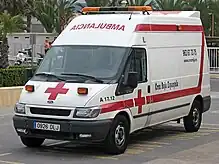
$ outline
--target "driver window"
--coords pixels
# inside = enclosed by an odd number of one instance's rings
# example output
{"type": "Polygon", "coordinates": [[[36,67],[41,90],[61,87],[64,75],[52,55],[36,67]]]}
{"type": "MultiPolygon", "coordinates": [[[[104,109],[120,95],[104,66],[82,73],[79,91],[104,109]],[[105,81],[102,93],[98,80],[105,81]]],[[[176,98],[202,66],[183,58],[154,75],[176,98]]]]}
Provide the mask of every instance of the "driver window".
{"type": "Polygon", "coordinates": [[[138,74],[138,81],[139,83],[144,82],[148,81],[147,80],[146,73],[147,72],[146,65],[146,56],[145,49],[141,48],[136,48],[134,49],[133,50],[131,55],[130,68],[129,66],[129,71],[137,72],[138,74]]]}

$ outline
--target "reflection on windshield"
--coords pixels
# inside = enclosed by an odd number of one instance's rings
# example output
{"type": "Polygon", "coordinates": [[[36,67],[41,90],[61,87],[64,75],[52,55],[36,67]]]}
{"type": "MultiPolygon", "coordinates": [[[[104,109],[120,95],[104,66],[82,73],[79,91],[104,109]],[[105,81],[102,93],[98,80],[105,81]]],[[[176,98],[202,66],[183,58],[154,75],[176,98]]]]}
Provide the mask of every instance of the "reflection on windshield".
{"type": "Polygon", "coordinates": [[[116,75],[125,54],[126,54],[127,48],[125,47],[118,47],[96,46],[82,46],[76,45],[78,46],[55,46],[50,49],[47,53],[42,63],[36,73],[44,72],[48,72],[52,73],[56,75],[60,75],[64,73],[69,74],[82,74],[92,76],[98,78],[110,78],[116,75]]]}

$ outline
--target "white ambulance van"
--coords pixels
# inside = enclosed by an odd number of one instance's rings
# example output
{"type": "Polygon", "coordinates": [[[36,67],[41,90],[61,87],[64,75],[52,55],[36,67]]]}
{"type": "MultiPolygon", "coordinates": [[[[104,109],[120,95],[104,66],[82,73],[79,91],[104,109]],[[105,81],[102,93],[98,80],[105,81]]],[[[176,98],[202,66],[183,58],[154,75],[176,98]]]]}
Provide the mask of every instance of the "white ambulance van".
{"type": "Polygon", "coordinates": [[[202,120],[203,113],[209,110],[211,104],[209,66],[205,36],[199,11],[154,11],[148,6],[130,6],[128,7],[87,7],[83,9],[84,14],[72,20],[57,38],[32,78],[27,82],[15,107],[15,114],[13,118],[13,125],[23,144],[29,147],[36,147],[42,145],[45,139],[65,140],[67,141],[103,143],[107,153],[114,154],[124,153],[127,148],[130,134],[138,130],[164,123],[183,119],[185,131],[190,132],[195,132],[199,130],[202,120]]]}

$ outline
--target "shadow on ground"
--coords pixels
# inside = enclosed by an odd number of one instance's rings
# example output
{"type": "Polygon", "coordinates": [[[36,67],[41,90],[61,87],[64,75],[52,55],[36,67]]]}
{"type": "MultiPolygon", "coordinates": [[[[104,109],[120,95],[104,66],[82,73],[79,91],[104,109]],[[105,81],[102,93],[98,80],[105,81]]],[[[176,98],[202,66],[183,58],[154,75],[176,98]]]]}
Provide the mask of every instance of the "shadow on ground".
{"type": "MultiPolygon", "coordinates": [[[[42,154],[48,156],[56,156],[54,155],[65,157],[73,157],[73,156],[77,158],[96,156],[102,156],[107,157],[105,156],[113,157],[112,155],[108,155],[104,153],[102,145],[92,144],[87,145],[89,144],[78,145],[72,142],[67,142],[67,143],[51,146],[43,146],[39,148],[29,149],[31,148],[24,148],[25,150],[23,151],[28,151],[28,153],[33,152],[31,153],[38,154],[42,154]]],[[[184,128],[182,127],[176,127],[168,125],[159,125],[161,126],[156,126],[152,128],[148,128],[141,131],[135,133],[131,135],[130,140],[127,151],[130,147],[134,147],[139,144],[144,144],[152,142],[156,142],[156,141],[165,137],[173,137],[180,134],[184,134],[185,132],[184,128]]]]}

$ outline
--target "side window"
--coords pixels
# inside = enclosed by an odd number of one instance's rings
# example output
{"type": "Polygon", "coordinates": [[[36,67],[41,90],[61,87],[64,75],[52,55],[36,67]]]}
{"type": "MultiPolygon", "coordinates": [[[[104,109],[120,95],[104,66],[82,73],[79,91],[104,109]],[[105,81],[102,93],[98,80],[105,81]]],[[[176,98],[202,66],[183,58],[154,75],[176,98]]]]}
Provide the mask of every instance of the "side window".
{"type": "Polygon", "coordinates": [[[131,60],[130,64],[129,71],[133,71],[138,73],[138,81],[139,83],[144,82],[146,82],[147,78],[146,72],[147,74],[146,60],[146,56],[145,49],[139,48],[135,48],[137,49],[133,49],[131,56],[131,60]]]}

